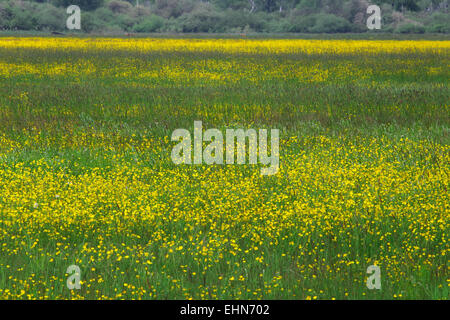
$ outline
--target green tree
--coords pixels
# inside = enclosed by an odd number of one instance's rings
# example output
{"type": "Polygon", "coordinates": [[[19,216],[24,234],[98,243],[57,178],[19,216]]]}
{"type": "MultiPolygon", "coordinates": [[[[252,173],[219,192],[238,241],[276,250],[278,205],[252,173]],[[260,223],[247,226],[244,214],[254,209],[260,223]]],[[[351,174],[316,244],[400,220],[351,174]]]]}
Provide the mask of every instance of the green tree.
{"type": "Polygon", "coordinates": [[[71,5],[78,5],[81,9],[86,10],[94,10],[100,7],[104,4],[104,0],[54,0],[52,1],[56,4],[54,5],[60,6],[67,7],[71,5]]]}

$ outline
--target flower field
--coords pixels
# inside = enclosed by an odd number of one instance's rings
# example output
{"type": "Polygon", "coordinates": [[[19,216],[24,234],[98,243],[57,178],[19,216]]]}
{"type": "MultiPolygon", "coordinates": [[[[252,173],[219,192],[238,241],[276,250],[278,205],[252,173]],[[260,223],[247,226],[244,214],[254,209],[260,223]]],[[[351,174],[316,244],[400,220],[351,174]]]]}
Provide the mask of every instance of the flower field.
{"type": "Polygon", "coordinates": [[[450,136],[450,41],[174,39],[4,37],[0,39],[0,299],[449,299],[450,136]],[[275,176],[260,176],[259,165],[176,165],[171,162],[172,132],[178,128],[192,128],[195,120],[202,121],[204,128],[275,128],[280,130],[280,169],[275,176]],[[81,268],[81,290],[68,290],[66,269],[72,264],[81,268]],[[381,268],[381,290],[368,290],[366,269],[373,264],[381,268]]]}

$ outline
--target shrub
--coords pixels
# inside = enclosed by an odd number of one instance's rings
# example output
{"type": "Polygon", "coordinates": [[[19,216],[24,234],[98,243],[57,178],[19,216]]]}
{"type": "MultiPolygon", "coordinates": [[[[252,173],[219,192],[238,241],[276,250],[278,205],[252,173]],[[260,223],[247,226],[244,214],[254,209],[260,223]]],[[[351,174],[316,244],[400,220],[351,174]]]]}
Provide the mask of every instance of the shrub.
{"type": "Polygon", "coordinates": [[[102,6],[104,2],[104,0],[53,0],[53,1],[57,6],[61,6],[65,8],[69,7],[71,5],[77,5],[83,10],[94,10],[102,6]]]}
{"type": "Polygon", "coordinates": [[[182,32],[224,32],[223,18],[221,14],[220,14],[211,8],[213,7],[206,5],[200,6],[194,9],[192,12],[183,14],[179,19],[180,27],[181,25],[182,32]]]}
{"type": "Polygon", "coordinates": [[[0,29],[8,29],[10,24],[10,20],[12,19],[12,11],[8,4],[4,3],[0,3],[0,29]]]}
{"type": "Polygon", "coordinates": [[[315,24],[313,27],[308,29],[309,32],[316,33],[330,33],[347,32],[351,31],[351,25],[348,21],[343,18],[330,14],[317,14],[315,24]]]}
{"type": "Polygon", "coordinates": [[[243,30],[247,25],[249,30],[260,32],[265,31],[270,21],[273,20],[272,16],[266,13],[262,12],[254,13],[250,13],[247,11],[240,11],[226,10],[221,14],[219,15],[216,23],[213,27],[213,30],[217,30],[223,32],[235,32],[239,30],[243,30]]]}
{"type": "Polygon", "coordinates": [[[47,4],[39,10],[36,15],[37,19],[38,28],[41,30],[63,30],[65,27],[66,15],[63,9],[54,7],[53,5],[47,4]]]}
{"type": "Polygon", "coordinates": [[[216,26],[216,28],[223,29],[229,32],[230,31],[242,30],[248,23],[249,19],[253,18],[252,15],[243,11],[239,11],[237,12],[233,10],[228,10],[223,11],[221,22],[220,20],[221,25],[220,26],[216,26]]]}
{"type": "Polygon", "coordinates": [[[432,24],[426,27],[426,32],[435,33],[450,33],[450,24],[438,23],[434,23],[436,24],[432,24]]]}
{"type": "Polygon", "coordinates": [[[290,32],[290,26],[291,26],[288,20],[286,19],[280,19],[278,20],[273,20],[267,23],[265,32],[266,31],[269,32],[282,33],[286,32],[290,32]]]}
{"type": "Polygon", "coordinates": [[[100,8],[96,10],[95,9],[94,15],[100,20],[107,23],[114,23],[117,19],[115,15],[109,10],[105,8],[100,8]]]}
{"type": "Polygon", "coordinates": [[[403,34],[410,33],[418,34],[426,32],[425,31],[425,29],[423,26],[411,23],[406,23],[399,25],[395,30],[396,33],[405,33],[403,34]]]}
{"type": "Polygon", "coordinates": [[[450,33],[450,20],[448,14],[437,12],[433,14],[427,19],[428,26],[427,24],[426,30],[427,32],[438,33],[450,33]]]}
{"type": "Polygon", "coordinates": [[[24,6],[11,6],[11,19],[9,25],[9,29],[26,30],[36,30],[38,26],[37,17],[34,13],[34,6],[32,7],[30,3],[23,2],[24,6]]]}
{"type": "MultiPolygon", "coordinates": [[[[192,11],[196,6],[194,1],[188,0],[155,0],[155,13],[166,18],[171,18],[171,17],[175,18],[180,17],[184,13],[188,13],[192,11]]],[[[204,3],[200,3],[201,6],[204,3]]]]}
{"type": "Polygon", "coordinates": [[[107,25],[104,21],[100,20],[94,13],[90,12],[85,12],[87,13],[82,13],[82,17],[81,26],[82,31],[87,32],[100,31],[106,29],[107,25]]]}
{"type": "Polygon", "coordinates": [[[123,13],[128,13],[131,11],[132,7],[132,6],[129,2],[117,0],[113,0],[108,3],[108,8],[114,13],[118,14],[123,13]]]}
{"type": "Polygon", "coordinates": [[[116,16],[116,25],[123,29],[124,30],[131,31],[133,27],[136,23],[136,20],[128,15],[124,14],[119,14],[117,15],[116,16]]]}
{"type": "Polygon", "coordinates": [[[152,15],[148,17],[144,20],[137,24],[132,27],[134,28],[132,28],[134,32],[144,32],[142,33],[154,32],[159,31],[164,24],[164,20],[162,17],[158,16],[152,14],[152,15]]]}
{"type": "Polygon", "coordinates": [[[268,24],[272,19],[273,21],[273,15],[270,14],[265,12],[258,12],[255,14],[250,14],[247,23],[251,29],[257,32],[267,31],[268,24]]]}
{"type": "Polygon", "coordinates": [[[311,28],[315,25],[316,21],[316,17],[313,15],[309,15],[307,16],[298,16],[292,19],[290,25],[288,29],[289,32],[293,32],[304,33],[308,32],[310,28],[311,28]]]}
{"type": "Polygon", "coordinates": [[[294,17],[290,22],[290,26],[287,26],[289,32],[293,32],[308,33],[306,32],[319,33],[327,33],[348,32],[352,30],[352,26],[346,19],[336,16],[332,14],[313,14],[315,15],[300,16],[294,17]]]}

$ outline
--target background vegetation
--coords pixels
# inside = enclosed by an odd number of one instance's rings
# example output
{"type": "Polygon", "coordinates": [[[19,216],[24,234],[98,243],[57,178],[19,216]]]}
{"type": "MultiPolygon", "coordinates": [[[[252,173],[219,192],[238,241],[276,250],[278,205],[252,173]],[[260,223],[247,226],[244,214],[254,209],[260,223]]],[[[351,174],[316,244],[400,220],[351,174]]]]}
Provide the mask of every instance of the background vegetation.
{"type": "Polygon", "coordinates": [[[259,32],[282,33],[321,33],[368,32],[366,25],[367,16],[366,9],[371,4],[379,4],[382,9],[382,32],[405,33],[449,33],[450,27],[448,12],[448,0],[378,0],[374,1],[360,0],[139,0],[37,0],[33,1],[13,0],[0,0],[0,30],[64,31],[67,15],[64,9],[71,4],[78,4],[82,9],[82,32],[122,33],[150,33],[154,32],[175,33],[244,33],[259,32]]]}

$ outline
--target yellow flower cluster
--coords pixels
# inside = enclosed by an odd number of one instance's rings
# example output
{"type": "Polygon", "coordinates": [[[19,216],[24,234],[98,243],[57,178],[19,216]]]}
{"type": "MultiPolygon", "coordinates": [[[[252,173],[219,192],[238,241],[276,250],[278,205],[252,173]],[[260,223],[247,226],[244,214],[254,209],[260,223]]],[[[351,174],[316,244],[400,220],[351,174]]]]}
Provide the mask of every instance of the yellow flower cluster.
{"type": "MultiPolygon", "coordinates": [[[[298,286],[310,287],[314,295],[327,297],[328,284],[350,276],[352,286],[364,286],[364,270],[368,265],[377,264],[385,270],[384,277],[394,286],[412,271],[446,273],[445,262],[448,256],[448,201],[450,150],[448,146],[434,147],[427,141],[394,141],[384,138],[353,141],[340,137],[317,136],[306,138],[292,137],[282,142],[282,150],[298,150],[282,157],[279,177],[270,181],[259,175],[259,170],[247,165],[243,171],[238,167],[204,166],[193,168],[189,166],[159,168],[148,166],[148,160],[127,160],[129,149],[145,151],[154,145],[146,141],[135,142],[129,140],[122,152],[117,152],[111,159],[95,157],[106,166],[90,168],[75,162],[69,172],[67,160],[55,156],[50,162],[43,159],[0,166],[0,194],[1,230],[5,238],[1,250],[3,256],[13,257],[22,252],[36,267],[36,274],[23,274],[23,265],[0,265],[10,276],[7,289],[0,288],[0,298],[63,298],[67,296],[54,290],[65,285],[64,268],[71,264],[79,264],[85,270],[82,297],[113,298],[165,298],[168,294],[185,298],[251,297],[255,298],[276,297],[284,292],[292,298],[299,297],[298,286]],[[279,269],[291,281],[282,284],[280,274],[268,279],[264,272],[277,270],[288,263],[293,271],[279,269]],[[328,283],[317,289],[313,283],[319,277],[325,277],[328,283]],[[257,281],[259,289],[248,291],[246,281],[257,281]],[[414,155],[419,155],[422,161],[405,165],[414,155]],[[114,292],[104,293],[106,286],[114,286],[114,292]]],[[[71,145],[75,150],[83,145],[107,150],[120,143],[98,140],[92,136],[71,145]]],[[[163,148],[156,151],[168,159],[168,151],[163,148]]],[[[2,149],[10,147],[9,141],[2,140],[2,149]]]]}
{"type": "Polygon", "coordinates": [[[5,37],[0,39],[0,47],[17,49],[24,48],[29,48],[47,50],[55,50],[74,49],[82,51],[93,50],[106,50],[150,52],[213,52],[236,53],[275,53],[279,54],[292,53],[321,54],[361,54],[386,52],[393,53],[405,53],[413,51],[431,51],[437,53],[445,53],[450,47],[450,43],[446,41],[418,41],[360,40],[303,40],[298,39],[286,40],[272,40],[226,39],[177,39],[143,38],[124,39],[118,38],[63,38],[5,37]]]}

